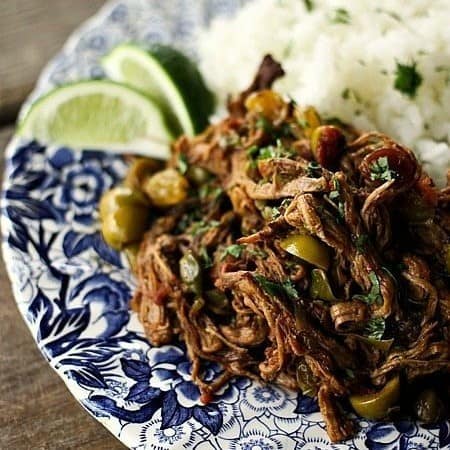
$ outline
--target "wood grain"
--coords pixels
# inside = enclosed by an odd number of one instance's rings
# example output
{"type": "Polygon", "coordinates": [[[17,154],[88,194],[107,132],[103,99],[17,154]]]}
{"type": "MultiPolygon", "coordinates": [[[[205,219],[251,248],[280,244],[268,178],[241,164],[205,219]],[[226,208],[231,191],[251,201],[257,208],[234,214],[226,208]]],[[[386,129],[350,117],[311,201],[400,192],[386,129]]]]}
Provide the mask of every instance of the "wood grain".
{"type": "MultiPolygon", "coordinates": [[[[40,354],[13,300],[9,281],[5,271],[3,260],[0,261],[0,449],[53,449],[110,450],[126,448],[101,425],[88,415],[69,393],[62,381],[40,354]]],[[[13,122],[17,108],[33,85],[40,69],[52,54],[59,48],[73,28],[83,19],[91,14],[103,1],[35,0],[2,0],[0,12],[0,123],[9,119],[13,122]]],[[[0,129],[0,152],[4,149],[13,132],[13,124],[0,129]]],[[[3,174],[4,162],[1,154],[0,174],[3,174]]]]}
{"type": "Polygon", "coordinates": [[[20,105],[34,85],[39,73],[50,57],[58,51],[74,28],[91,15],[103,4],[105,0],[1,0],[0,5],[0,125],[13,121],[20,105]]]}

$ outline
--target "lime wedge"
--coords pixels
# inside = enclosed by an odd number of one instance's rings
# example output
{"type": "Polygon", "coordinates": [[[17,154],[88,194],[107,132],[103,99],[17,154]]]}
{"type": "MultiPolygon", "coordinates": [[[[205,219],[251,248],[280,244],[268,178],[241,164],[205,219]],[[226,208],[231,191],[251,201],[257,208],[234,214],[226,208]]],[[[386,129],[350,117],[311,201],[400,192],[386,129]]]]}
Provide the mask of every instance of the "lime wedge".
{"type": "Polygon", "coordinates": [[[139,90],[152,98],[162,109],[167,119],[167,123],[176,134],[184,133],[191,136],[203,130],[208,123],[208,119],[214,108],[214,99],[212,94],[207,88],[195,64],[183,54],[173,48],[159,44],[153,45],[148,51],[130,44],[124,44],[113,49],[102,61],[103,68],[109,77],[116,81],[125,83],[139,90]]]}
{"type": "Polygon", "coordinates": [[[80,82],[56,88],[35,102],[19,125],[18,133],[24,137],[33,138],[44,143],[55,143],[76,148],[105,149],[122,153],[127,152],[138,153],[158,158],[167,158],[169,154],[169,146],[172,136],[167,128],[159,108],[148,98],[135,90],[111,81],[99,80],[80,82]]]}

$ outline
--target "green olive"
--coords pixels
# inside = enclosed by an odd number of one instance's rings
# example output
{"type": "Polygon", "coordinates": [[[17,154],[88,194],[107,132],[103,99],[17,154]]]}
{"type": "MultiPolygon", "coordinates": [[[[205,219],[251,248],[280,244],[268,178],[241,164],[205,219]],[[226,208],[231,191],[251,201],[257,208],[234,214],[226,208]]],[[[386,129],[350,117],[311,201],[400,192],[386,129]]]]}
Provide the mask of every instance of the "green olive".
{"type": "Polygon", "coordinates": [[[212,289],[205,292],[205,296],[207,300],[206,306],[209,310],[218,315],[229,315],[231,312],[230,303],[225,293],[217,289],[212,289]]]}
{"type": "Polygon", "coordinates": [[[137,190],[141,190],[144,182],[148,177],[157,171],[160,170],[162,165],[160,161],[155,160],[148,158],[135,158],[129,168],[124,181],[125,185],[137,190]]]}
{"type": "Polygon", "coordinates": [[[179,261],[179,266],[180,276],[182,280],[188,287],[191,291],[199,295],[201,291],[201,284],[202,280],[201,267],[199,262],[195,256],[191,252],[187,252],[179,261]]]}
{"type": "Polygon", "coordinates": [[[318,389],[318,379],[314,375],[303,357],[297,366],[296,373],[296,377],[298,386],[302,392],[302,394],[307,396],[314,397],[317,395],[318,389]]]}
{"type": "Polygon", "coordinates": [[[305,261],[322,269],[327,270],[329,266],[330,262],[329,252],[327,246],[313,236],[305,234],[293,234],[281,240],[280,245],[287,252],[304,260],[305,261]]]}
{"type": "Polygon", "coordinates": [[[311,272],[311,283],[309,291],[311,298],[324,300],[331,301],[335,301],[337,300],[333,293],[326,274],[322,269],[313,269],[311,272]]]}
{"type": "Polygon", "coordinates": [[[149,225],[149,214],[148,203],[143,195],[139,192],[127,187],[121,186],[113,189],[105,193],[101,199],[99,208],[102,234],[107,244],[115,249],[120,250],[128,244],[139,241],[149,225]]]}
{"type": "Polygon", "coordinates": [[[190,165],[186,173],[186,178],[197,186],[201,186],[212,178],[212,174],[210,172],[203,168],[198,166],[192,165],[190,165]]]}
{"type": "Polygon", "coordinates": [[[418,396],[414,405],[414,411],[418,419],[423,422],[428,423],[436,423],[440,421],[443,417],[445,408],[442,400],[434,389],[424,389],[418,396]]]}
{"type": "Polygon", "coordinates": [[[101,223],[101,229],[103,237],[108,244],[115,249],[120,250],[126,245],[140,240],[142,236],[147,229],[149,224],[149,218],[148,209],[128,206],[123,206],[107,216],[101,223]]]}
{"type": "Polygon", "coordinates": [[[371,394],[361,395],[354,395],[350,396],[350,403],[357,414],[367,419],[372,420],[382,419],[382,418],[386,417],[390,409],[398,402],[400,395],[400,380],[398,376],[396,376],[386,383],[386,385],[379,391],[371,394]]]}
{"type": "Polygon", "coordinates": [[[155,206],[163,208],[173,206],[183,201],[187,197],[188,183],[185,177],[180,174],[177,170],[169,168],[159,172],[146,179],[143,184],[143,190],[149,197],[155,206]]]}
{"type": "Polygon", "coordinates": [[[294,116],[303,129],[304,133],[305,133],[306,137],[310,138],[315,129],[321,125],[321,119],[316,109],[312,107],[307,107],[303,109],[296,109],[294,112],[294,116]]]}
{"type": "Polygon", "coordinates": [[[272,120],[278,117],[285,103],[279,94],[269,89],[264,89],[266,90],[256,91],[249,95],[245,101],[245,106],[248,111],[262,115],[268,119],[272,120]]]}
{"type": "Polygon", "coordinates": [[[118,209],[125,206],[138,207],[144,207],[148,208],[149,204],[145,196],[139,191],[126,186],[118,186],[108,191],[107,191],[102,195],[99,206],[100,220],[103,220],[104,218],[118,209]]]}

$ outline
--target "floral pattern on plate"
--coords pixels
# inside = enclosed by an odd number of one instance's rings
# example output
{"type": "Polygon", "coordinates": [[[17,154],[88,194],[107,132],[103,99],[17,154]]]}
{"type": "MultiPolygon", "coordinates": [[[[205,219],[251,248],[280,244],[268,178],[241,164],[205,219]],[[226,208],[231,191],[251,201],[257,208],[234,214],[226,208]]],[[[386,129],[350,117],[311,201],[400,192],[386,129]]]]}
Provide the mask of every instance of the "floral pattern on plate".
{"type": "MultiPolygon", "coordinates": [[[[425,428],[411,422],[384,424],[360,421],[360,431],[353,439],[341,444],[330,445],[316,401],[275,386],[263,385],[241,378],[231,380],[207,406],[200,402],[198,389],[191,380],[190,365],[183,346],[151,347],[144,336],[136,315],[129,310],[128,303],[133,290],[133,280],[122,256],[105,245],[99,233],[97,206],[101,194],[121,179],[126,169],[122,158],[106,153],[90,151],[74,152],[68,148],[45,147],[36,142],[25,142],[15,137],[7,148],[7,164],[2,200],[3,253],[17,303],[41,351],[83,406],[125,444],[134,449],[231,449],[235,450],[330,449],[412,450],[450,448],[450,424],[446,422],[425,428]]],[[[195,57],[195,31],[218,14],[231,14],[243,2],[238,0],[168,1],[127,0],[111,2],[74,34],[60,54],[49,63],[28,103],[55,85],[78,79],[102,76],[99,58],[118,42],[128,41],[147,43],[156,41],[171,42],[195,57]]],[[[212,364],[206,368],[206,377],[211,380],[220,373],[220,366],[212,364]]]]}

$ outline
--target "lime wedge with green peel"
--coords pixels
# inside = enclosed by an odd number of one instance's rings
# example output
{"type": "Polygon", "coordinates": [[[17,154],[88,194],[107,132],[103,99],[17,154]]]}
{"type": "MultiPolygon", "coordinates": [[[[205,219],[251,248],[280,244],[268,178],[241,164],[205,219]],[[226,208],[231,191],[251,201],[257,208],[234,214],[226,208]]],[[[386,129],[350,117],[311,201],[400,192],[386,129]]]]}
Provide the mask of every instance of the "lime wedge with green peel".
{"type": "Polygon", "coordinates": [[[102,61],[103,67],[108,76],[113,80],[127,84],[139,90],[149,96],[161,107],[172,130],[177,134],[183,133],[191,136],[202,131],[208,123],[208,119],[214,109],[214,98],[212,94],[207,88],[195,64],[188,58],[178,51],[168,46],[156,44],[147,51],[131,44],[124,44],[113,49],[102,61]]]}
{"type": "Polygon", "coordinates": [[[19,125],[18,133],[25,137],[36,139],[43,143],[53,143],[78,148],[98,149],[141,154],[157,158],[167,158],[169,154],[169,146],[173,138],[157,105],[148,97],[129,87],[110,81],[99,80],[80,82],[57,88],[48,93],[33,104],[19,125]]]}

